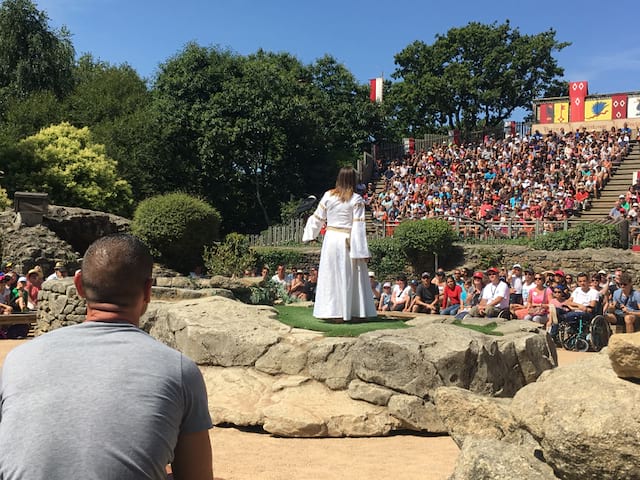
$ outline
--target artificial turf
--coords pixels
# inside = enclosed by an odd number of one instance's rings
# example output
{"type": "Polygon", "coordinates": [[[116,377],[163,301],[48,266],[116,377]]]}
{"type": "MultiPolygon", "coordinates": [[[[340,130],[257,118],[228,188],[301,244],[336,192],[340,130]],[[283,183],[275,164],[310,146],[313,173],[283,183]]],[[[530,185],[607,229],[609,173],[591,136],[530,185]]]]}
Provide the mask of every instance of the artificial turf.
{"type": "Polygon", "coordinates": [[[384,329],[395,329],[410,328],[410,326],[405,324],[402,320],[389,320],[388,318],[380,317],[371,318],[366,321],[359,323],[332,324],[316,318],[312,314],[312,308],[296,306],[280,305],[275,307],[278,312],[278,320],[287,325],[292,327],[305,329],[322,332],[327,336],[344,337],[354,337],[366,332],[384,329]]]}

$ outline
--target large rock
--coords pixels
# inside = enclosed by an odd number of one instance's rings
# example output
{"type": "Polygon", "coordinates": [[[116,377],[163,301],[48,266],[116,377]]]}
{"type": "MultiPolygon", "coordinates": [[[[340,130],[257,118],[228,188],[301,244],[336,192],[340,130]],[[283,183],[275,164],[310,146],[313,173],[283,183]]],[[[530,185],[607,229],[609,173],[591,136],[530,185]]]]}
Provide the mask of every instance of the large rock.
{"type": "Polygon", "coordinates": [[[434,401],[437,413],[446,426],[446,430],[459,447],[463,446],[466,438],[471,437],[500,440],[514,433],[518,427],[509,410],[511,399],[486,397],[461,388],[453,387],[441,387],[435,391],[434,401]]]}
{"type": "Polygon", "coordinates": [[[640,332],[629,334],[611,336],[608,346],[608,351],[613,369],[618,376],[624,378],[640,378],[640,332]]]}
{"type": "MultiPolygon", "coordinates": [[[[433,402],[436,389],[442,386],[458,386],[485,396],[506,396],[526,381],[519,361],[526,361],[541,368],[554,366],[546,341],[546,333],[518,332],[502,337],[491,337],[452,325],[422,322],[410,329],[371,332],[355,338],[325,337],[319,333],[289,327],[276,320],[276,310],[271,307],[247,305],[235,300],[217,296],[176,301],[152,301],[140,322],[142,328],[166,344],[183,352],[202,367],[210,396],[210,409],[216,423],[243,426],[260,425],[274,434],[292,436],[376,436],[407,429],[424,432],[446,432],[446,427],[433,402]]],[[[44,289],[42,311],[47,313],[47,326],[54,327],[81,320],[84,306],[71,281],[47,282],[44,289]]],[[[533,380],[537,371],[533,367],[525,377],[533,380]]],[[[171,289],[176,286],[157,287],[171,289]]]]}
{"type": "Polygon", "coordinates": [[[537,439],[544,453],[545,460],[554,470],[559,478],[574,480],[587,478],[610,479],[640,479],[640,385],[618,377],[613,370],[607,354],[603,352],[578,363],[546,372],[536,382],[521,389],[515,396],[511,405],[511,412],[517,423],[537,439]]]}
{"type": "MultiPolygon", "coordinates": [[[[557,478],[552,468],[515,444],[493,439],[469,437],[465,442],[457,461],[454,472],[449,480],[553,480],[557,478]]],[[[582,477],[586,478],[599,478],[597,477],[582,477]]]]}
{"type": "Polygon", "coordinates": [[[369,403],[351,399],[345,391],[333,391],[322,384],[305,376],[293,376],[277,377],[245,368],[202,367],[203,373],[211,401],[210,411],[215,424],[228,423],[239,425],[262,425],[265,430],[276,435],[290,437],[310,437],[377,436],[386,435],[400,425],[399,421],[390,415],[386,409],[369,403]]]}
{"type": "Polygon", "coordinates": [[[112,214],[80,208],[50,205],[43,219],[43,225],[52,231],[60,238],[69,243],[76,251],[84,253],[90,244],[97,239],[106,235],[117,233],[128,232],[130,228],[130,220],[112,214]]]}

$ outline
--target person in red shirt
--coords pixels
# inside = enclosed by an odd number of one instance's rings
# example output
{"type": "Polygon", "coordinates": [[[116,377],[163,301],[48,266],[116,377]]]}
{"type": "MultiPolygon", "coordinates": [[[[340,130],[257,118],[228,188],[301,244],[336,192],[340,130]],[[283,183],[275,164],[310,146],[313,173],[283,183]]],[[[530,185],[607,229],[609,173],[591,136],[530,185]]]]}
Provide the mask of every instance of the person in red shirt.
{"type": "Polygon", "coordinates": [[[460,307],[462,290],[461,286],[456,284],[455,279],[452,275],[449,275],[446,280],[442,296],[442,300],[440,313],[443,315],[456,315],[460,307]]]}

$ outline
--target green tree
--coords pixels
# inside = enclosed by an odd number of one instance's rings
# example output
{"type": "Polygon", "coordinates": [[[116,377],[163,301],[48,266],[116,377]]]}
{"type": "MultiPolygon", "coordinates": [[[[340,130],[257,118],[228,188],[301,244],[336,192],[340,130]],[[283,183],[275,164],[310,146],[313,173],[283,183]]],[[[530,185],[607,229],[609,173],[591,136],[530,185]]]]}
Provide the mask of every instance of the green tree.
{"type": "Polygon", "coordinates": [[[132,67],[126,64],[115,66],[105,62],[95,60],[91,55],[85,55],[80,58],[74,71],[75,87],[65,100],[65,108],[69,122],[80,128],[89,126],[95,141],[105,145],[107,155],[117,161],[119,175],[130,184],[135,200],[141,200],[158,193],[158,186],[164,181],[156,175],[155,157],[158,146],[156,142],[157,137],[153,114],[150,109],[151,95],[145,82],[132,67]]]}
{"type": "Polygon", "coordinates": [[[191,44],[162,66],[153,87],[153,108],[163,149],[158,152],[156,171],[166,172],[168,190],[179,185],[190,192],[201,195],[220,208],[229,230],[257,231],[278,220],[280,203],[321,191],[333,182],[338,164],[352,164],[363,143],[368,140],[368,124],[375,124],[378,113],[368,102],[365,89],[357,84],[344,67],[328,57],[311,66],[304,65],[290,54],[259,51],[246,57],[218,48],[206,48],[191,44]]]}
{"type": "Polygon", "coordinates": [[[35,92],[50,90],[60,98],[71,90],[73,84],[72,71],[75,55],[68,31],[63,28],[57,32],[50,28],[46,13],[39,11],[31,0],[4,0],[0,6],[0,100],[9,96],[23,97],[35,92]]]}
{"type": "Polygon", "coordinates": [[[571,44],[555,40],[556,32],[552,29],[533,35],[522,35],[518,28],[512,28],[508,20],[503,25],[471,22],[464,27],[450,29],[446,35],[437,35],[434,43],[430,45],[417,41],[408,46],[394,57],[398,67],[392,76],[402,81],[392,90],[391,103],[397,106],[395,114],[402,122],[406,131],[415,134],[441,126],[450,128],[469,129],[481,125],[498,125],[517,108],[531,109],[531,100],[545,95],[547,91],[557,92],[563,72],[552,54],[571,44]]]}
{"type": "Polygon", "coordinates": [[[81,207],[122,214],[130,213],[131,203],[131,192],[129,184],[117,176],[117,163],[107,156],[103,145],[93,142],[88,128],[77,129],[66,122],[45,129],[19,142],[10,159],[7,182],[10,186],[9,190],[42,191],[48,193],[52,203],[81,207]]]}
{"type": "Polygon", "coordinates": [[[451,249],[453,243],[456,239],[456,235],[450,224],[445,220],[414,220],[402,222],[394,231],[394,239],[413,267],[415,272],[420,272],[425,270],[432,264],[433,256],[437,255],[444,258],[451,249]]]}

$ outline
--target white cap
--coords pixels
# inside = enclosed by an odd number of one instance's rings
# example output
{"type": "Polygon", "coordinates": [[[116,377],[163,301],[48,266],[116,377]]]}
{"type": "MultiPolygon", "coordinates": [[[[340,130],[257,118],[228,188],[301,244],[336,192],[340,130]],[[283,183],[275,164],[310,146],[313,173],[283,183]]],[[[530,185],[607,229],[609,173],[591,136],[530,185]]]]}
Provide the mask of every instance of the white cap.
{"type": "Polygon", "coordinates": [[[373,271],[369,271],[368,274],[369,277],[375,277],[375,273],[373,271]]]}

